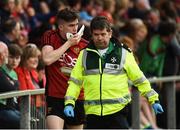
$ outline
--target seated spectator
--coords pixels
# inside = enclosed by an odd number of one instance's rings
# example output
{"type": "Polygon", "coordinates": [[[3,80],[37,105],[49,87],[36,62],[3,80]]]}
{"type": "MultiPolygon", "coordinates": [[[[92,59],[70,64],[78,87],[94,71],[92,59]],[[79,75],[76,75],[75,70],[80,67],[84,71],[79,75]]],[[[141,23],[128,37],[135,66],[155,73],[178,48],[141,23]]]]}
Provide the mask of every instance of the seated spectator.
{"type": "MultiPolygon", "coordinates": [[[[22,59],[18,68],[16,68],[16,71],[18,75],[18,79],[20,83],[20,85],[19,89],[22,90],[30,90],[39,89],[44,87],[45,83],[43,83],[43,80],[45,80],[45,75],[43,78],[40,74],[39,76],[37,69],[39,61],[40,51],[35,44],[31,43],[28,43],[23,50],[22,59]]],[[[32,96],[31,101],[31,108],[34,110],[41,109],[41,108],[44,103],[43,101],[44,99],[43,95],[34,95],[36,96],[32,96]]],[[[38,117],[34,117],[32,118],[36,118],[38,117]]],[[[37,114],[39,114],[38,112],[37,114]]],[[[32,116],[34,116],[33,114],[32,116]]]]}
{"type": "MultiPolygon", "coordinates": [[[[13,69],[14,69],[19,65],[21,57],[22,52],[21,48],[17,45],[16,44],[12,44],[7,48],[6,46],[4,50],[1,49],[0,54],[1,58],[0,60],[4,62],[4,64],[1,64],[0,71],[0,91],[1,93],[6,92],[12,91],[14,90],[18,90],[19,84],[16,73],[13,69]],[[6,59],[8,58],[8,63],[5,62],[7,61],[6,59]],[[4,54],[4,59],[2,59],[2,57],[4,54]],[[8,55],[8,51],[9,49],[9,58],[8,55]]],[[[1,99],[0,102],[0,128],[16,129],[20,128],[20,112],[19,112],[16,98],[14,97],[15,98],[1,99]]],[[[4,44],[1,41],[0,46],[4,44]]]]}
{"type": "Polygon", "coordinates": [[[40,53],[40,51],[35,44],[27,44],[23,50],[22,59],[20,63],[20,66],[16,69],[17,75],[18,73],[18,78],[20,82],[20,86],[19,89],[21,90],[36,89],[40,88],[39,84],[38,75],[36,71],[36,69],[38,65],[40,53]]]}

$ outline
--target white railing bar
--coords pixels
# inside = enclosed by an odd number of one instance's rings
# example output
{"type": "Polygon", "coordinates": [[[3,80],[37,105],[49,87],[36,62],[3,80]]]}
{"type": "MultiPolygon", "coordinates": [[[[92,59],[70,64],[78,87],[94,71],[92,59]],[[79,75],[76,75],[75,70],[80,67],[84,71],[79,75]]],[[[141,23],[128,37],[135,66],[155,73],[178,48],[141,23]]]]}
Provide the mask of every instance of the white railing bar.
{"type": "Polygon", "coordinates": [[[180,74],[179,76],[175,76],[161,77],[156,77],[150,78],[148,79],[150,83],[163,82],[177,81],[180,80],[180,74]]]}
{"type": "Polygon", "coordinates": [[[45,93],[45,89],[43,87],[43,89],[29,90],[20,90],[16,91],[18,90],[9,92],[1,93],[0,95],[0,99],[4,99],[20,96],[33,95],[44,94],[45,93]]]}
{"type": "MultiPolygon", "coordinates": [[[[30,90],[24,90],[14,91],[2,93],[0,95],[0,99],[5,99],[19,96],[34,95],[43,94],[45,93],[45,89],[43,87],[42,89],[30,90]]],[[[167,77],[163,77],[155,78],[157,77],[151,78],[147,79],[152,83],[161,82],[165,82],[176,81],[180,80],[180,76],[169,76],[167,77]]]]}

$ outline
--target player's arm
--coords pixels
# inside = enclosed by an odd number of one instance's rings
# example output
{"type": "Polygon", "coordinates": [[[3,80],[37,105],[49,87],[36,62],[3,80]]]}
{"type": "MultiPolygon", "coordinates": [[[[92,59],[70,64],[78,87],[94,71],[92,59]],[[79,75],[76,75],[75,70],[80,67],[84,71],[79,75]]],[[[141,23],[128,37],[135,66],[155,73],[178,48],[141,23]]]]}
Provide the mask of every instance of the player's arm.
{"type": "Polygon", "coordinates": [[[72,46],[78,44],[81,38],[80,36],[75,36],[73,37],[67,41],[60,47],[58,49],[54,49],[53,47],[49,45],[45,45],[42,49],[42,56],[43,60],[46,65],[49,65],[53,63],[58,60],[65,51],[72,46]]]}

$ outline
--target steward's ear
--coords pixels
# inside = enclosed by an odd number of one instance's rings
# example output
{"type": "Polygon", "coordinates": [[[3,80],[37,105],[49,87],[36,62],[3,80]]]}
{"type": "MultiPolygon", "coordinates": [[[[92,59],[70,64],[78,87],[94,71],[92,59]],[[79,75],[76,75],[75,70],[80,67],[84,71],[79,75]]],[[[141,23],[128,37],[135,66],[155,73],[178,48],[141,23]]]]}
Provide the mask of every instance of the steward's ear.
{"type": "Polygon", "coordinates": [[[110,30],[109,35],[111,39],[112,36],[112,30],[110,30]]]}

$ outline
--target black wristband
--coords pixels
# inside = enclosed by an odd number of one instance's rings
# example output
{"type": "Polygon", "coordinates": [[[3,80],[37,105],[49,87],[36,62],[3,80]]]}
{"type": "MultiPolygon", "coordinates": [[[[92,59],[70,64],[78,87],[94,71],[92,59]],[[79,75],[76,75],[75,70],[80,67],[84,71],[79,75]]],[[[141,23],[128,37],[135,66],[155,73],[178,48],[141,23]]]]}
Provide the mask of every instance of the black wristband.
{"type": "Polygon", "coordinates": [[[64,106],[72,106],[74,109],[74,105],[70,103],[69,103],[64,106]]]}
{"type": "Polygon", "coordinates": [[[160,105],[160,101],[155,101],[155,103],[159,103],[160,105]]]}

